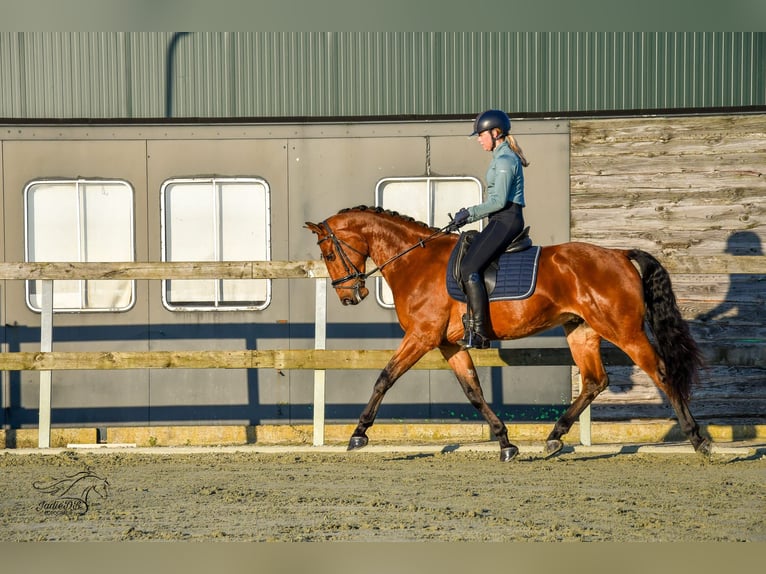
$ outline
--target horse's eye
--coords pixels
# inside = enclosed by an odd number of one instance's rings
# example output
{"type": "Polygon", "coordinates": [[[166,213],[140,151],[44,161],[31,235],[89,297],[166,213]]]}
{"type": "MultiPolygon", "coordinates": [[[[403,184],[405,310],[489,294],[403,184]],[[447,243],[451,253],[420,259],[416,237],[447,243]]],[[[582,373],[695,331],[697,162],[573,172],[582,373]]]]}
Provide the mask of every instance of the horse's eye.
{"type": "Polygon", "coordinates": [[[326,255],[325,256],[325,260],[330,262],[335,260],[335,254],[332,252],[331,252],[326,255]]]}

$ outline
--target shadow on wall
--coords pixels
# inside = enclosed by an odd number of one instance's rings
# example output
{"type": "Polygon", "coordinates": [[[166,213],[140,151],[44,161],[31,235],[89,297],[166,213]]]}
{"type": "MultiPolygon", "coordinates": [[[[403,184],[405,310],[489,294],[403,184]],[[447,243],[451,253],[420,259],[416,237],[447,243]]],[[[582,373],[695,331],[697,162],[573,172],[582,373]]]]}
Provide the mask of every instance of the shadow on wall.
{"type": "MultiPolygon", "coordinates": [[[[735,313],[735,316],[742,315],[741,303],[746,299],[748,295],[746,287],[752,276],[748,274],[731,274],[729,280],[729,288],[725,298],[720,304],[706,312],[699,315],[694,319],[704,322],[710,322],[735,313]]],[[[763,252],[760,237],[753,231],[740,231],[732,234],[729,238],[725,253],[734,256],[762,256],[763,252]]]]}
{"type": "MultiPolygon", "coordinates": [[[[695,338],[700,344],[708,343],[717,350],[718,355],[708,357],[710,372],[701,372],[701,383],[705,385],[704,394],[693,396],[691,408],[697,419],[732,421],[736,416],[741,424],[736,425],[737,441],[755,438],[755,428],[747,423],[764,420],[764,413],[759,411],[766,395],[751,367],[763,367],[759,362],[766,344],[763,334],[766,327],[763,309],[766,302],[766,273],[733,273],[728,276],[728,285],[721,281],[714,288],[717,294],[715,303],[707,303],[712,308],[700,310],[689,322],[695,338]],[[707,385],[709,380],[725,371],[725,380],[716,380],[715,384],[707,385]],[[724,367],[728,360],[743,367],[724,367]]],[[[729,234],[724,253],[731,256],[763,256],[762,240],[758,233],[751,231],[736,231],[729,234]]],[[[635,416],[644,418],[673,417],[674,413],[666,396],[661,393],[661,405],[633,404],[635,416]]],[[[609,388],[611,393],[625,395],[636,389],[631,379],[624,380],[614,377],[609,388]]],[[[667,440],[677,440],[682,436],[679,429],[676,434],[670,433],[667,440]]]]}

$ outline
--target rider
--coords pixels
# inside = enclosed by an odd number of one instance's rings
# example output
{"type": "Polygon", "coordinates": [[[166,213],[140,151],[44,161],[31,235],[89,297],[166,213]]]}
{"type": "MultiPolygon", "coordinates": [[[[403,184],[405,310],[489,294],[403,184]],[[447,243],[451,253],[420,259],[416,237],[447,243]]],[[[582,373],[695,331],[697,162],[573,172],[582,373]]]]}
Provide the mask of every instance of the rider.
{"type": "Polygon", "coordinates": [[[489,321],[488,298],[483,279],[484,269],[524,230],[523,208],[525,204],[523,167],[527,166],[528,162],[510,131],[511,123],[507,113],[492,109],[482,113],[476,118],[471,136],[478,135],[478,141],[484,150],[492,153],[492,160],[486,174],[487,187],[485,201],[471,207],[463,208],[456,213],[452,223],[457,227],[488,217],[488,223],[473,240],[462,261],[460,271],[468,303],[468,314],[464,316],[465,336],[458,343],[467,348],[488,348],[490,336],[487,331],[489,321]]]}

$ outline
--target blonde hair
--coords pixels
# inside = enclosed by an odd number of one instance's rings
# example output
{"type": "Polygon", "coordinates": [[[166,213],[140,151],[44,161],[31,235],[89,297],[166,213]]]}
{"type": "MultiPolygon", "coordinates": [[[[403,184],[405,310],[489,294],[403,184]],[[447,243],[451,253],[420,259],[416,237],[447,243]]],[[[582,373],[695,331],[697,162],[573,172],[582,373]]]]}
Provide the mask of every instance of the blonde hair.
{"type": "Polygon", "coordinates": [[[521,148],[515,138],[510,134],[506,134],[506,137],[511,148],[517,155],[520,159],[523,166],[526,167],[529,165],[529,161],[526,158],[521,148]]]}

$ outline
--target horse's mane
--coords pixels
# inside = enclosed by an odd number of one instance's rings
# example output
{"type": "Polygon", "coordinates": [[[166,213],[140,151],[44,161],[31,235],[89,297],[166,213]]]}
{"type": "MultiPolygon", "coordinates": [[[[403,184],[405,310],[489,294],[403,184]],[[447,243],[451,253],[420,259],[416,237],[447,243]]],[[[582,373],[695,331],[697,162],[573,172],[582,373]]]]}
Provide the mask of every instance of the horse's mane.
{"type": "Polygon", "coordinates": [[[352,208],[347,208],[341,209],[338,213],[340,214],[352,212],[371,212],[373,213],[387,215],[393,218],[418,225],[432,231],[436,230],[437,228],[431,226],[424,222],[418,221],[411,217],[392,210],[387,210],[381,207],[360,205],[352,208]]]}

